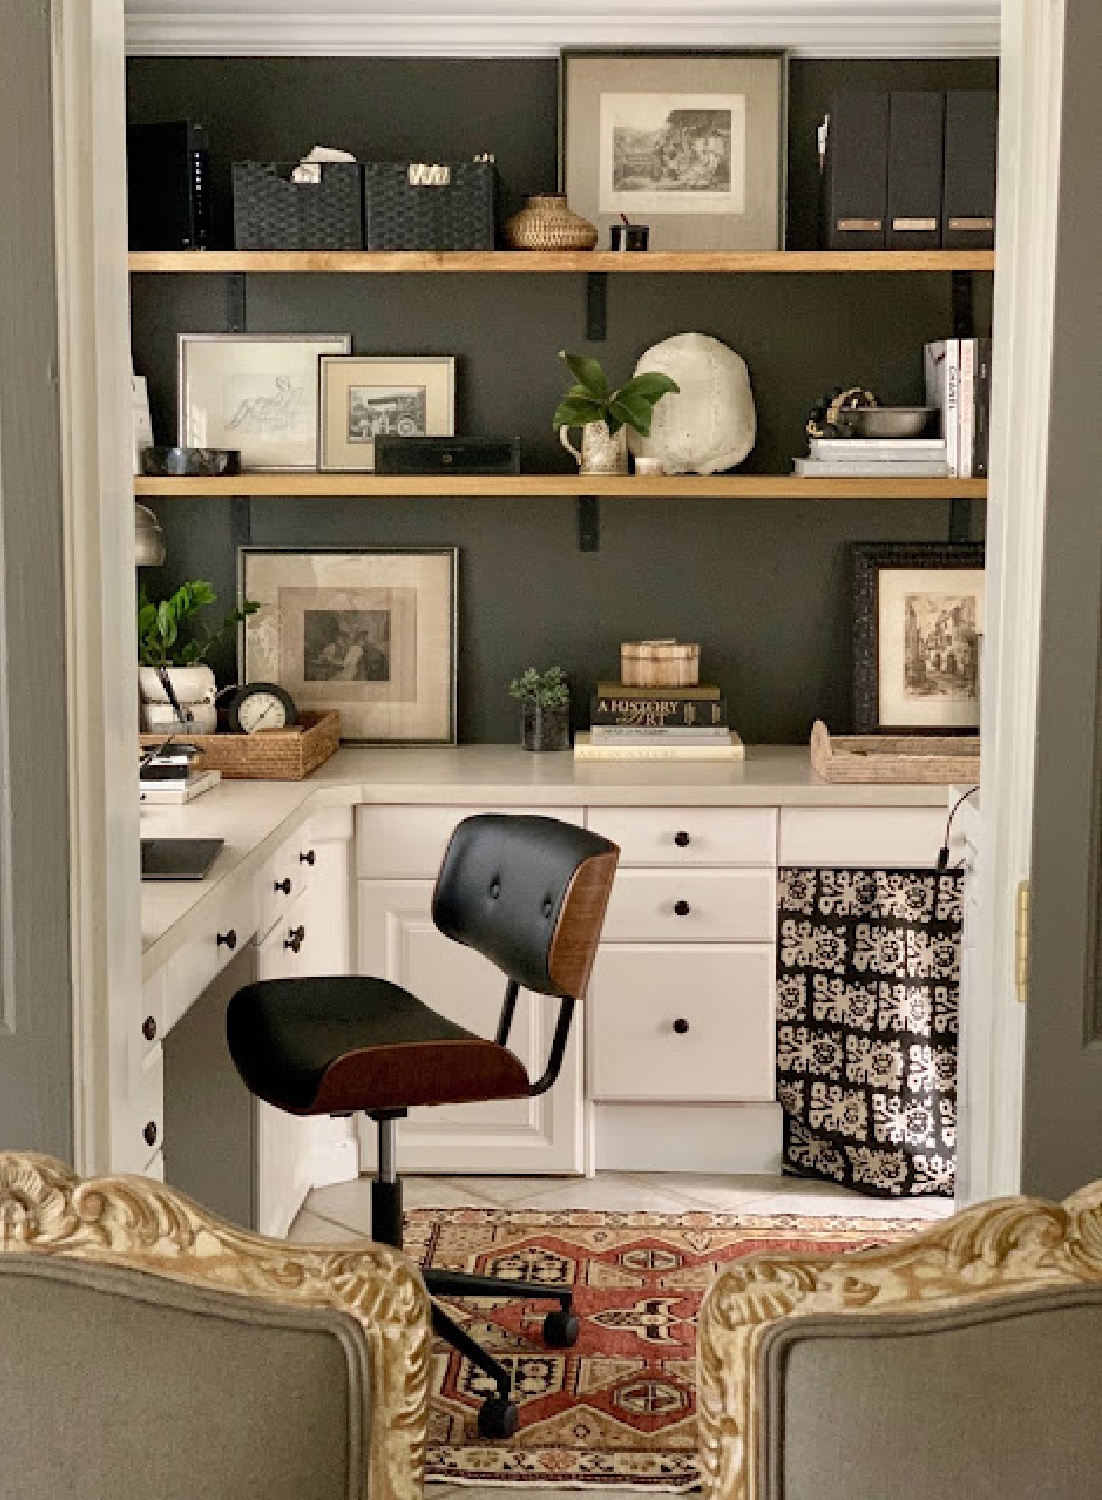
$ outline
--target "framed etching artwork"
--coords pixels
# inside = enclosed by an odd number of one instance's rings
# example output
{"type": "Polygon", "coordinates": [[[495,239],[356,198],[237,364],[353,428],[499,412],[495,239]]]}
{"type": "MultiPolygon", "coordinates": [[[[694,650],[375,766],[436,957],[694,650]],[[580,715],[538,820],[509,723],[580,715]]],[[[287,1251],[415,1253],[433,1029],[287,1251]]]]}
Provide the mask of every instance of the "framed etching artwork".
{"type": "Polygon", "coordinates": [[[377,436],[446,437],[454,436],[455,382],[455,360],[452,356],[400,357],[323,357],[320,362],[319,467],[325,470],[374,470],[374,443],[377,436]]]}
{"type": "Polygon", "coordinates": [[[857,732],[977,732],[980,720],[980,653],[984,624],[985,582],[983,543],[872,543],[853,546],[854,709],[857,732]]]}
{"type": "Polygon", "coordinates": [[[317,467],[318,360],[323,355],[347,355],[352,347],[350,335],[182,334],[178,336],[178,428],[180,445],[240,450],[242,469],[312,469],[317,467]]]}
{"type": "Polygon", "coordinates": [[[275,682],[288,691],[299,708],[340,713],[342,739],[363,743],[454,744],[456,739],[456,549],[311,549],[246,547],[239,550],[239,597],[256,601],[260,607],[242,623],[240,638],[240,680],[275,682]]]}
{"type": "Polygon", "coordinates": [[[777,250],[783,248],[786,141],[787,54],[783,51],[570,50],[562,51],[560,62],[560,181],[572,209],[598,225],[600,244],[607,244],[609,226],[624,219],[649,224],[652,250],[777,250]]]}

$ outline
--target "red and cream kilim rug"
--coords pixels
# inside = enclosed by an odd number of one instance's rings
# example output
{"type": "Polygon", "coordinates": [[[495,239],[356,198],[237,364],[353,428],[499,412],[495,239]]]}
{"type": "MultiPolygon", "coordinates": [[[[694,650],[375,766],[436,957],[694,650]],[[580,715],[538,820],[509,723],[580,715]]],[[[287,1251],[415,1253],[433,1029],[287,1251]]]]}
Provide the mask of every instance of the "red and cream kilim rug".
{"type": "Polygon", "coordinates": [[[449,1309],[475,1338],[511,1369],[522,1415],[519,1432],[506,1442],[480,1440],[475,1419],[482,1398],[494,1390],[492,1382],[442,1343],[435,1350],[427,1477],[437,1481],[598,1489],[624,1487],[682,1492],[697,1484],[695,1393],[696,1321],[704,1292],[721,1267],[748,1254],[817,1251],[838,1254],[903,1238],[923,1226],[912,1220],[790,1215],[766,1217],[696,1212],[682,1214],[474,1209],[414,1211],[407,1216],[406,1250],[426,1265],[573,1286],[582,1334],[573,1350],[547,1350],[540,1341],[543,1316],[550,1305],[486,1299],[448,1302],[449,1309]]]}

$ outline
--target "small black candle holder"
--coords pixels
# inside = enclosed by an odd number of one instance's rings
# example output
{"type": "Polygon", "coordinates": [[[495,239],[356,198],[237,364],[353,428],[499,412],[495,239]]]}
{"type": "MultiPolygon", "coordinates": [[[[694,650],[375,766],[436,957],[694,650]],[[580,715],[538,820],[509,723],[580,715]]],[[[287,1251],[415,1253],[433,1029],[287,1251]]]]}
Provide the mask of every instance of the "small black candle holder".
{"type": "Polygon", "coordinates": [[[610,249],[614,251],[647,251],[649,246],[649,226],[644,224],[632,224],[614,223],[609,226],[610,249]]]}

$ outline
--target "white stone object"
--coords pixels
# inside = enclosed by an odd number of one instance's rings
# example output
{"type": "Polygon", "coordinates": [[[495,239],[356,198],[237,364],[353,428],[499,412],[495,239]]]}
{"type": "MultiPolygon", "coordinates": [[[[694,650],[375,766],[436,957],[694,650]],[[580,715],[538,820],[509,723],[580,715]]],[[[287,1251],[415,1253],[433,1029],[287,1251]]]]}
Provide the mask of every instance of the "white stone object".
{"type": "Polygon", "coordinates": [[[698,333],[685,333],[668,338],[644,352],[636,366],[635,375],[653,372],[668,374],[679,386],[679,392],[663,396],[654,409],[650,435],[645,439],[633,431],[628,434],[632,452],[639,457],[656,458],[667,474],[690,473],[713,474],[733,468],[749,454],[756,440],[756,414],[747,365],[736,352],[712,337],[698,333]]]}

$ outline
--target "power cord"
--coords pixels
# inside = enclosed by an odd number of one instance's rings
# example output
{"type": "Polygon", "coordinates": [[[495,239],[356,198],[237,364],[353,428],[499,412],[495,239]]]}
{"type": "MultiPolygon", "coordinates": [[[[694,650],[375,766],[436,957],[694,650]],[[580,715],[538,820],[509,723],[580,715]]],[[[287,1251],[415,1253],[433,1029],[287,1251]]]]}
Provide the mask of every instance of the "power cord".
{"type": "Polygon", "coordinates": [[[936,863],[936,868],[940,873],[948,869],[950,853],[949,847],[952,824],[959,809],[966,800],[978,792],[981,788],[977,785],[970,788],[959,797],[949,813],[947,820],[943,845],[939,851],[936,863]]]}

